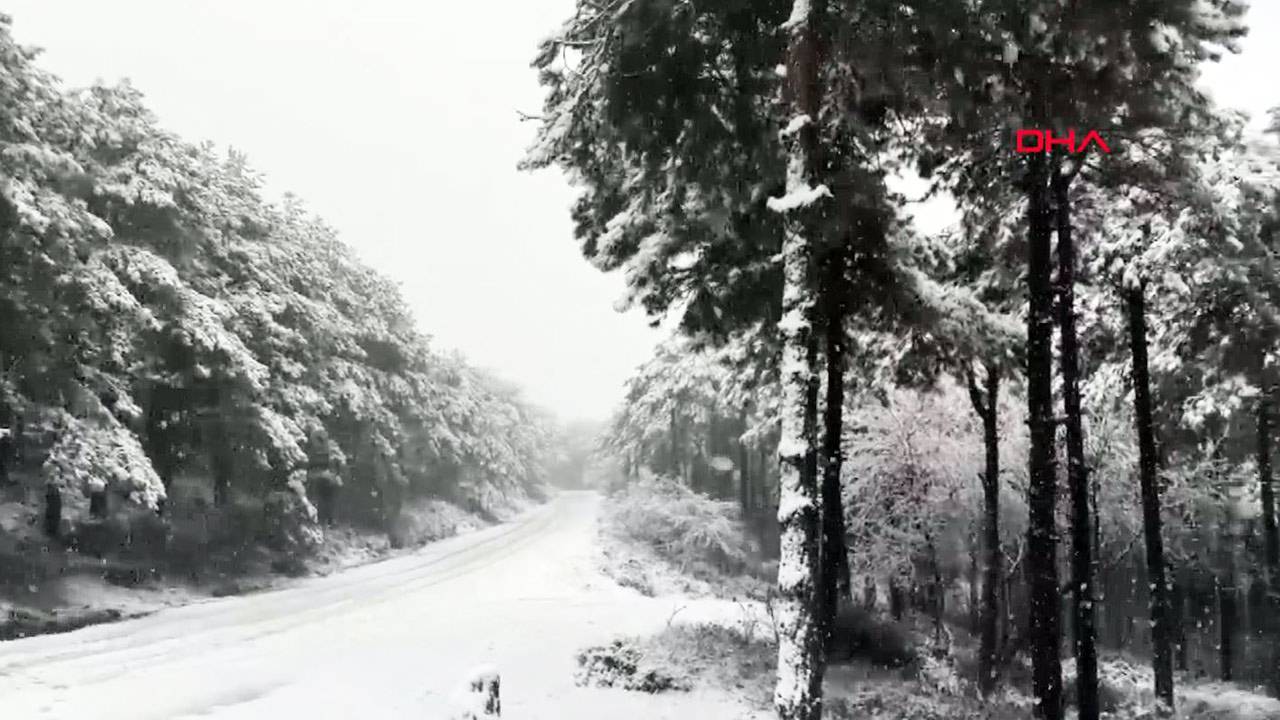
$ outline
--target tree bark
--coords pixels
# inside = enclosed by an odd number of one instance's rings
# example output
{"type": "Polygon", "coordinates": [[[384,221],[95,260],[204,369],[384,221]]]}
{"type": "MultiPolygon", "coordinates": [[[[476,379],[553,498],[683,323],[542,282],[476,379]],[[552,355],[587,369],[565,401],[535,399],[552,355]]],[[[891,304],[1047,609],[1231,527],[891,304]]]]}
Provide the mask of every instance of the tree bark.
{"type": "Polygon", "coordinates": [[[103,519],[107,517],[108,513],[108,496],[106,490],[96,490],[91,492],[89,509],[90,517],[96,519],[103,519]]]}
{"type": "Polygon", "coordinates": [[[1084,454],[1084,440],[1080,389],[1079,351],[1074,308],[1075,254],[1072,226],[1069,179],[1054,171],[1051,183],[1056,207],[1058,268],[1058,315],[1060,338],[1060,360],[1063,383],[1063,401],[1066,425],[1067,473],[1071,505],[1071,567],[1072,581],[1071,594],[1074,642],[1077,665],[1077,704],[1079,720],[1096,720],[1099,716],[1095,609],[1089,481],[1084,454]]]}
{"type": "Polygon", "coordinates": [[[1280,583],[1280,534],[1277,529],[1274,488],[1272,475],[1271,452],[1272,386],[1264,381],[1257,409],[1257,460],[1261,507],[1264,553],[1266,568],[1264,587],[1266,592],[1266,611],[1261,629],[1268,646],[1271,687],[1280,691],[1280,677],[1275,676],[1280,670],[1280,641],[1277,617],[1280,613],[1280,598],[1277,597],[1280,583]]]}
{"type": "Polygon", "coordinates": [[[1171,609],[1163,549],[1160,491],[1157,474],[1158,463],[1150,389],[1144,290],[1141,286],[1125,290],[1128,309],[1134,395],[1135,421],[1139,444],[1139,471],[1150,604],[1151,630],[1156,697],[1172,709],[1174,705],[1173,686],[1171,609]]]}
{"type": "Polygon", "coordinates": [[[1171,598],[1171,620],[1173,632],[1174,665],[1177,671],[1185,672],[1188,668],[1188,640],[1186,631],[1188,600],[1187,596],[1189,583],[1186,569],[1177,565],[1169,569],[1171,580],[1170,594],[1171,598]]]}
{"type": "Polygon", "coordinates": [[[1237,606],[1237,595],[1234,550],[1235,539],[1227,532],[1225,540],[1224,563],[1223,576],[1218,584],[1219,618],[1219,651],[1221,680],[1229,682],[1233,680],[1234,631],[1239,621],[1237,606]]]}
{"type": "Polygon", "coordinates": [[[825,661],[821,622],[821,518],[818,505],[817,452],[817,405],[819,390],[817,339],[814,334],[814,254],[819,236],[820,214],[826,201],[819,178],[823,167],[818,154],[817,120],[820,103],[818,35],[825,9],[824,0],[797,0],[786,27],[790,34],[787,56],[788,74],[783,98],[792,108],[793,120],[788,127],[789,158],[786,187],[789,196],[813,193],[813,201],[797,207],[777,206],[787,217],[783,253],[784,274],[783,313],[779,328],[783,337],[782,364],[781,437],[778,450],[780,470],[778,518],[781,532],[778,580],[779,597],[777,682],[774,701],[780,720],[820,720],[822,713],[822,683],[825,661]]]}
{"type": "Polygon", "coordinates": [[[744,410],[741,414],[740,424],[741,432],[738,437],[739,464],[739,500],[742,517],[745,522],[751,516],[752,508],[750,453],[749,448],[742,438],[746,432],[748,424],[748,413],[744,410]]]}
{"type": "Polygon", "coordinates": [[[1257,409],[1257,462],[1264,536],[1265,556],[1268,570],[1274,575],[1280,563],[1280,533],[1277,529],[1271,459],[1271,408],[1270,387],[1264,387],[1257,409]]]}
{"type": "Polygon", "coordinates": [[[998,404],[1000,381],[999,371],[992,363],[985,367],[984,389],[980,390],[972,372],[966,373],[971,401],[982,422],[985,459],[982,481],[983,489],[983,511],[981,532],[983,552],[983,577],[980,614],[979,687],[983,696],[987,697],[994,691],[997,672],[996,666],[998,654],[999,593],[1002,585],[1002,568],[999,526],[999,478],[1000,468],[999,449],[998,404]]]}
{"type": "Polygon", "coordinates": [[[1049,170],[1047,159],[1041,154],[1027,155],[1027,186],[1029,234],[1028,278],[1027,392],[1029,433],[1028,534],[1025,569],[1030,594],[1028,638],[1032,662],[1033,695],[1036,701],[1035,717],[1041,720],[1061,720],[1063,715],[1061,677],[1059,587],[1058,576],[1056,510],[1057,492],[1054,407],[1052,391],[1052,359],[1053,309],[1051,219],[1048,182],[1049,170]]]}
{"type": "Polygon", "coordinates": [[[680,466],[680,455],[678,445],[679,441],[677,423],[677,417],[674,403],[670,412],[669,428],[670,444],[669,466],[673,479],[682,480],[682,474],[680,466]]]}
{"type": "Polygon", "coordinates": [[[60,489],[54,483],[47,483],[45,494],[45,510],[43,522],[43,528],[46,535],[51,538],[59,538],[61,534],[62,506],[62,497],[60,489]]]}
{"type": "Polygon", "coordinates": [[[842,438],[843,434],[844,376],[847,339],[844,326],[844,305],[841,298],[844,281],[843,254],[836,252],[827,257],[824,310],[826,362],[826,389],[824,406],[822,495],[822,564],[821,617],[824,641],[830,642],[831,624],[837,611],[840,598],[851,596],[841,477],[843,454],[842,438]]]}

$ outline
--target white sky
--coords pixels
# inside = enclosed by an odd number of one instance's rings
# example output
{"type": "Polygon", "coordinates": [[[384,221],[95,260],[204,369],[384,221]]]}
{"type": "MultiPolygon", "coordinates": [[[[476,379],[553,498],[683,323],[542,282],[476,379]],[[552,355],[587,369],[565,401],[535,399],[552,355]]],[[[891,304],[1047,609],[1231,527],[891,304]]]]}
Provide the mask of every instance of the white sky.
{"type": "Polygon", "coordinates": [[[555,171],[526,174],[515,169],[534,133],[534,123],[520,122],[516,111],[540,112],[542,94],[530,65],[539,41],[569,16],[573,0],[509,0],[503,3],[429,0],[7,0],[0,10],[12,16],[17,39],[47,49],[43,64],[72,85],[129,77],[164,124],[190,140],[208,139],[244,151],[277,190],[292,190],[339,230],[368,262],[398,280],[422,327],[440,348],[453,348],[523,386],[531,399],[568,417],[604,417],[620,397],[623,380],[648,356],[657,337],[640,314],[620,315],[612,309],[622,290],[622,279],[600,273],[579,256],[567,210],[573,194],[555,171]]]}
{"type": "MultiPolygon", "coordinates": [[[[532,123],[519,123],[516,110],[538,113],[542,95],[529,64],[539,41],[569,15],[574,0],[509,0],[502,2],[408,0],[5,0],[18,40],[46,48],[45,65],[73,85],[130,77],[165,125],[193,141],[208,139],[244,151],[277,190],[292,190],[337,228],[368,262],[398,280],[420,323],[440,348],[454,348],[524,386],[529,398],[568,417],[604,417],[620,397],[622,382],[648,355],[658,336],[638,313],[620,315],[612,309],[623,288],[620,278],[600,274],[579,256],[567,211],[572,192],[554,171],[528,175],[514,169],[533,133],[532,123]]],[[[1218,101],[1259,114],[1280,101],[1274,80],[1280,69],[1280,0],[1254,0],[1253,29],[1242,54],[1205,73],[1218,101]]]]}

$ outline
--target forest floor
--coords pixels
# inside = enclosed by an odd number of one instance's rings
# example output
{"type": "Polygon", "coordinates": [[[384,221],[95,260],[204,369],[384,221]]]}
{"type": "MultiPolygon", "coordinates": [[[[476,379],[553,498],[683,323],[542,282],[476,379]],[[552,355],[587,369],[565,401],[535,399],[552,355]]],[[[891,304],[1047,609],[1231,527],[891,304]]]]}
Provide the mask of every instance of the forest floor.
{"type": "MultiPolygon", "coordinates": [[[[702,562],[674,561],[671,550],[634,536],[636,521],[615,516],[637,511],[634,504],[624,512],[605,510],[599,533],[598,563],[604,575],[647,596],[672,599],[678,603],[662,629],[646,634],[620,634],[580,650],[577,681],[594,686],[623,688],[639,695],[699,691],[731,693],[753,710],[771,718],[772,693],[776,682],[777,635],[768,585],[759,574],[719,574],[702,562]],[[680,603],[693,598],[728,600],[736,609],[715,617],[698,619],[684,616],[680,603]]],[[[948,622],[944,635],[936,636],[932,622],[924,615],[911,615],[898,624],[877,613],[852,613],[854,625],[841,630],[858,643],[859,650],[833,653],[824,682],[825,716],[833,720],[1021,720],[1032,715],[1028,668],[1018,666],[1007,671],[1013,676],[991,701],[978,701],[974,682],[977,639],[966,628],[948,622]],[[917,661],[905,667],[886,665],[884,657],[896,655],[898,647],[915,649],[917,661]]],[[[1186,720],[1280,720],[1280,701],[1257,690],[1185,676],[1177,677],[1177,717],[1186,720]]],[[[1100,677],[1104,715],[1109,720],[1154,720],[1153,673],[1143,660],[1105,651],[1101,657],[1100,677]]],[[[1073,688],[1074,663],[1065,663],[1064,681],[1073,688]]],[[[657,508],[652,519],[658,524],[672,508],[657,508]]]]}
{"type": "MultiPolygon", "coordinates": [[[[38,532],[36,519],[29,505],[13,502],[0,503],[0,640],[71,631],[90,625],[143,616],[165,608],[182,606],[211,599],[287,586],[304,577],[323,576],[414,551],[431,542],[474,531],[494,523],[443,501],[424,501],[407,506],[400,530],[409,537],[404,547],[394,548],[386,532],[348,526],[327,527],[321,546],[287,571],[272,567],[267,555],[234,568],[207,572],[197,577],[176,573],[138,578],[130,564],[96,558],[52,545],[38,532]]],[[[509,510],[502,519],[513,519],[517,513],[509,510]]]]}

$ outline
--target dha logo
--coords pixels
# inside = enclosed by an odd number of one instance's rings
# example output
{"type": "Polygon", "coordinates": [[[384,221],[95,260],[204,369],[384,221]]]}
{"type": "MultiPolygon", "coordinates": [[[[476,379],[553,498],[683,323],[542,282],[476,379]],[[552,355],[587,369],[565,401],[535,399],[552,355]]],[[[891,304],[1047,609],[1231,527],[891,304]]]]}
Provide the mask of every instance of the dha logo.
{"type": "Polygon", "coordinates": [[[1110,154],[1111,150],[1107,144],[1096,130],[1090,130],[1077,145],[1076,140],[1077,136],[1076,129],[1069,130],[1065,137],[1055,137],[1051,131],[1032,129],[1018,129],[1016,133],[1016,152],[1020,154],[1026,154],[1050,152],[1056,147],[1063,147],[1071,154],[1079,154],[1088,150],[1091,145],[1095,145],[1104,153],[1110,154]]]}

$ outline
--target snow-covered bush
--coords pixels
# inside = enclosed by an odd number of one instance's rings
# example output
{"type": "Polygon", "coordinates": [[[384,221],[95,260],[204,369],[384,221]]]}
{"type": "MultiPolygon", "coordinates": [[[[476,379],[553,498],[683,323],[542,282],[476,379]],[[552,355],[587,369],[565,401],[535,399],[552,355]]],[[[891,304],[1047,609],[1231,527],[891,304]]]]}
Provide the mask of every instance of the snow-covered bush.
{"type": "Polygon", "coordinates": [[[636,480],[611,498],[610,517],[612,526],[630,538],[651,545],[665,556],[685,567],[696,564],[707,564],[723,572],[739,572],[748,565],[753,546],[741,523],[736,505],[730,502],[717,501],[693,491],[676,481],[664,478],[636,480]]]}
{"type": "Polygon", "coordinates": [[[673,690],[687,691],[691,687],[686,679],[675,677],[655,664],[646,662],[645,654],[633,639],[619,639],[608,645],[590,647],[580,652],[577,657],[578,669],[575,674],[575,683],[581,686],[612,687],[649,693],[656,693],[673,690]]]}
{"type": "Polygon", "coordinates": [[[875,683],[859,689],[848,697],[830,697],[825,701],[826,709],[824,717],[835,720],[1023,720],[1031,716],[1031,709],[1018,699],[994,698],[986,703],[970,697],[935,693],[932,687],[921,684],[875,683]]]}
{"type": "Polygon", "coordinates": [[[439,499],[431,499],[419,500],[415,499],[407,502],[393,522],[390,533],[393,546],[400,547],[416,547],[437,540],[453,536],[476,527],[477,519],[456,506],[439,499]]]}
{"type": "MultiPolygon", "coordinates": [[[[1280,717],[1280,700],[1226,683],[1214,682],[1179,683],[1175,683],[1176,717],[1188,720],[1267,720],[1280,717]]],[[[1110,720],[1152,720],[1163,717],[1154,695],[1154,675],[1150,667],[1119,656],[1101,658],[1098,669],[1101,708],[1110,720]]],[[[1064,696],[1072,699],[1075,693],[1076,667],[1074,659],[1068,659],[1063,663],[1064,696]]]]}
{"type": "Polygon", "coordinates": [[[108,414],[103,413],[91,418],[79,418],[58,409],[41,418],[41,424],[47,424],[55,438],[42,467],[46,481],[64,490],[64,501],[75,507],[92,493],[105,491],[144,507],[154,509],[165,496],[165,490],[137,437],[108,414]]]}
{"type": "Polygon", "coordinates": [[[301,480],[295,479],[288,484],[286,489],[269,493],[265,500],[263,509],[266,520],[268,545],[278,550],[309,550],[318,546],[324,538],[319,527],[317,513],[313,505],[308,501],[301,480]]]}
{"type": "Polygon", "coordinates": [[[451,697],[452,713],[449,720],[484,720],[501,716],[500,686],[500,675],[496,667],[486,665],[473,669],[451,697]]]}

